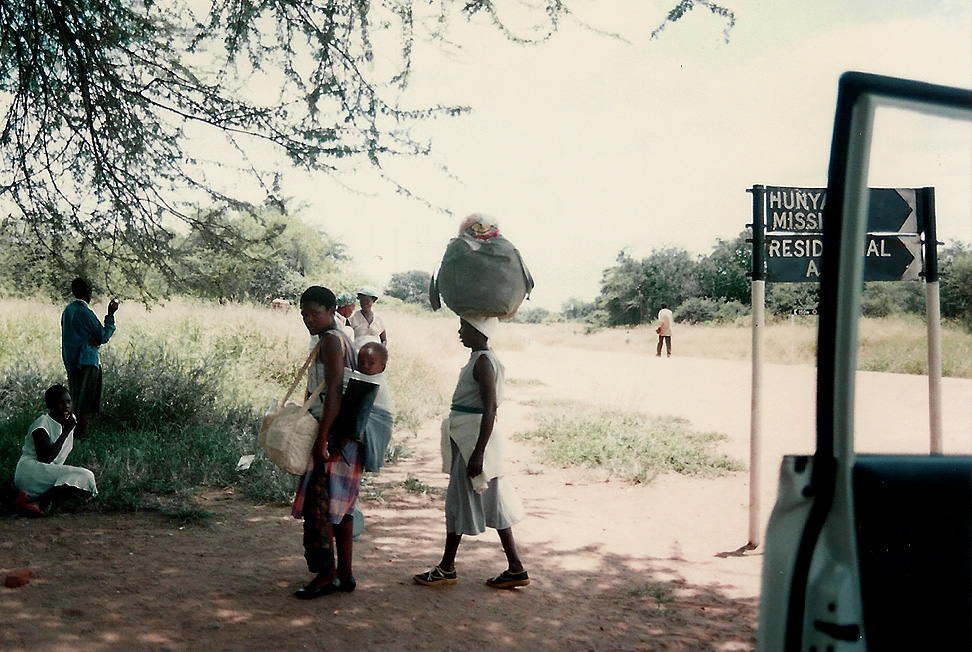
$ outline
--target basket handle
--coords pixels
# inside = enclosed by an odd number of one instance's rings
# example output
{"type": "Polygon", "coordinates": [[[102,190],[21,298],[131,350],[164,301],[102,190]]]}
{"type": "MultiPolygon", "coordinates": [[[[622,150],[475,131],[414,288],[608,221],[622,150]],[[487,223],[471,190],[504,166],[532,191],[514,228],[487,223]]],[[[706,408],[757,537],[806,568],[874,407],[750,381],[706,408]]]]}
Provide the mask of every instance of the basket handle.
{"type": "MultiPolygon", "coordinates": [[[[301,368],[292,384],[281,402],[285,404],[295,390],[304,374],[311,363],[318,355],[321,345],[321,340],[316,345],[301,368]]],[[[314,394],[314,399],[323,388],[323,381],[321,385],[314,394]]]]}

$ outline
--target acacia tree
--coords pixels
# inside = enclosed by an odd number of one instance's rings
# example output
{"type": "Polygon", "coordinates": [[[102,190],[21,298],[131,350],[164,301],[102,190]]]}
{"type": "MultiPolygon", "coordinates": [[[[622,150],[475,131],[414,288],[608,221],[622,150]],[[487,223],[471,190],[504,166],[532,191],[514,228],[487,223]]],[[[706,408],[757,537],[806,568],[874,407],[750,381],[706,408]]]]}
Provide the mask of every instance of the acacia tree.
{"type": "MultiPolygon", "coordinates": [[[[410,136],[409,127],[431,116],[460,113],[465,107],[402,108],[397,101],[410,76],[412,47],[417,38],[444,38],[452,18],[485,14],[514,41],[542,42],[572,15],[565,0],[513,1],[518,10],[536,12],[538,25],[526,35],[511,33],[501,19],[502,10],[491,0],[440,0],[437,6],[406,0],[185,0],[21,0],[0,3],[0,213],[24,223],[28,233],[64,266],[66,242],[79,242],[138,283],[144,264],[173,277],[177,253],[172,246],[175,225],[181,223],[220,239],[229,233],[205,221],[196,206],[220,203],[239,210],[248,206],[222,184],[193,139],[221,137],[240,159],[233,165],[254,175],[251,186],[262,187],[267,197],[274,196],[274,170],[262,168],[262,162],[282,153],[295,166],[313,170],[334,170],[337,166],[363,164],[380,170],[389,157],[424,155],[429,145],[410,136]],[[376,57],[374,31],[394,36],[395,52],[376,57]],[[417,20],[413,10],[431,8],[438,13],[429,21],[417,20]]],[[[707,0],[680,0],[660,27],[680,18],[697,4],[725,17],[730,28],[733,14],[707,0]]]]}
{"type": "Polygon", "coordinates": [[[751,231],[747,230],[732,240],[718,239],[711,254],[699,262],[698,274],[699,288],[702,296],[723,301],[736,301],[748,305],[751,301],[751,282],[748,275],[752,269],[752,256],[751,231]]]}
{"type": "Polygon", "coordinates": [[[312,229],[295,215],[282,211],[280,206],[268,205],[257,214],[215,212],[197,221],[209,225],[203,230],[192,229],[186,237],[178,237],[173,240],[173,249],[178,255],[176,278],[169,280],[168,286],[181,294],[224,301],[265,301],[276,296],[296,300],[303,287],[336,276],[340,262],[346,260],[342,245],[333,241],[326,233],[312,229]],[[227,246],[229,242],[244,244],[243,248],[227,246]],[[222,237],[211,235],[218,230],[222,237]]]}
{"type": "Polygon", "coordinates": [[[698,263],[683,249],[675,247],[654,250],[647,258],[637,261],[623,251],[619,253],[616,266],[606,269],[603,275],[601,294],[598,302],[601,309],[607,312],[610,325],[638,324],[651,320],[661,303],[666,303],[672,310],[686,300],[698,295],[698,263]]]}
{"type": "Polygon", "coordinates": [[[385,292],[389,296],[397,298],[406,303],[422,306],[430,310],[429,289],[431,278],[431,273],[421,270],[414,270],[407,272],[393,273],[386,287],[385,292]]]}

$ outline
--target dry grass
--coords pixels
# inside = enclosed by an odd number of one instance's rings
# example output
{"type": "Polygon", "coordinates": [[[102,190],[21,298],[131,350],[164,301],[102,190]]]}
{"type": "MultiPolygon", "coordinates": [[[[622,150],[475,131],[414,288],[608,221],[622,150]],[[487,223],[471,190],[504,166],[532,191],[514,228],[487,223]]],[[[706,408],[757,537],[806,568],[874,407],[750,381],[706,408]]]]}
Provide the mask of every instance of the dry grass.
{"type": "MultiPolygon", "coordinates": [[[[858,367],[863,370],[915,374],[927,374],[927,334],[924,320],[913,316],[895,316],[881,319],[861,319],[858,367]]],[[[543,325],[507,324],[497,337],[497,348],[522,349],[534,342],[546,345],[609,351],[634,350],[641,352],[654,352],[658,340],[653,325],[605,329],[586,334],[584,324],[557,323],[543,325]]],[[[698,325],[676,324],[673,339],[673,350],[677,356],[735,360],[750,360],[752,350],[752,330],[749,322],[733,325],[698,325]]],[[[817,335],[816,317],[787,317],[768,322],[762,336],[766,363],[781,364],[814,365],[816,361],[817,335]]],[[[942,330],[943,375],[972,379],[972,334],[958,327],[946,324],[942,330]]]]}
{"type": "MultiPolygon", "coordinates": [[[[609,351],[634,350],[641,352],[654,352],[658,339],[653,325],[605,329],[586,334],[584,324],[568,323],[556,323],[543,325],[511,324],[503,329],[504,342],[511,344],[503,348],[523,348],[532,342],[548,345],[609,351]]],[[[677,324],[673,338],[673,350],[678,356],[739,360],[750,359],[752,346],[752,331],[748,324],[738,325],[699,325],[677,324]]],[[[816,324],[811,322],[770,324],[765,334],[764,345],[768,361],[783,364],[813,364],[815,360],[816,340],[816,324]]]]}
{"type": "MultiPolygon", "coordinates": [[[[160,341],[180,352],[201,359],[216,353],[239,358],[237,377],[232,378],[232,385],[247,388],[245,393],[262,402],[279,392],[307,354],[307,334],[296,307],[284,312],[250,305],[228,305],[176,299],[151,309],[132,303],[123,304],[117,316],[119,329],[109,346],[116,355],[147,340],[160,341]]],[[[389,378],[396,395],[417,394],[414,420],[440,413],[456,379],[455,358],[464,354],[457,337],[458,319],[446,311],[430,315],[390,303],[377,306],[387,324],[390,347],[389,378]]],[[[59,365],[59,317],[62,307],[42,300],[1,299],[0,304],[0,362],[5,368],[17,359],[59,365]]],[[[584,324],[558,323],[541,325],[505,323],[494,338],[493,345],[500,350],[523,350],[533,344],[616,351],[625,350],[654,351],[657,341],[653,326],[605,329],[586,334],[584,324]]],[[[861,320],[860,369],[906,373],[927,373],[925,322],[915,317],[897,317],[861,320]]],[[[752,332],[748,323],[718,326],[677,324],[672,345],[677,356],[745,360],[751,357],[752,332]]],[[[769,322],[763,340],[767,363],[815,365],[816,318],[796,317],[769,322]]],[[[972,378],[972,335],[956,327],[943,328],[943,365],[945,375],[972,378]]],[[[97,315],[104,314],[103,302],[95,306],[97,315]]]]}

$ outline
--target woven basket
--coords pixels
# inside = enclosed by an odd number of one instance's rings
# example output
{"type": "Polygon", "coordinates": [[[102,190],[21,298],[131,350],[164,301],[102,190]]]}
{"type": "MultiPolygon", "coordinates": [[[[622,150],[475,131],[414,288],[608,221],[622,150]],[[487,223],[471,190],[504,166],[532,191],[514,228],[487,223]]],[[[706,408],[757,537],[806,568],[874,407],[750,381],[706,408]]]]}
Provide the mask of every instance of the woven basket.
{"type": "Polygon", "coordinates": [[[272,462],[280,469],[290,474],[301,475],[306,471],[318,432],[318,422],[308,411],[304,405],[291,402],[285,403],[278,401],[276,411],[265,417],[257,441],[272,462]]]}
{"type": "Polygon", "coordinates": [[[289,400],[306,370],[317,356],[321,346],[320,341],[310,354],[284,398],[273,405],[267,412],[263,420],[258,437],[258,443],[273,463],[282,470],[293,475],[304,475],[310,461],[313,447],[316,441],[319,427],[318,421],[307,411],[325,385],[323,381],[307,399],[303,405],[289,400]]]}

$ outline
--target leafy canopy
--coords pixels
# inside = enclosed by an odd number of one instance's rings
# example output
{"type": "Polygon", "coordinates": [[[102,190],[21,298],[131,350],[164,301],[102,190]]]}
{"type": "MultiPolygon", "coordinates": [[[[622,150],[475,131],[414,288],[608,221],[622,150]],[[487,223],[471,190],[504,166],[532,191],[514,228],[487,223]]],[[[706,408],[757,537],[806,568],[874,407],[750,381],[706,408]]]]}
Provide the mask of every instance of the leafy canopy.
{"type": "MultiPolygon", "coordinates": [[[[19,0],[0,3],[0,216],[17,221],[23,237],[32,239],[61,270],[76,268],[69,244],[78,243],[87,256],[104,260],[144,291],[144,265],[171,279],[178,274],[178,252],[172,239],[187,228],[206,228],[204,205],[248,209],[229,179],[252,174],[246,188],[262,190],[257,205],[276,194],[275,178],[286,171],[267,162],[286,159],[299,169],[333,171],[340,166],[362,165],[381,171],[388,158],[427,154],[428,144],[413,138],[409,128],[428,117],[461,113],[465,107],[430,106],[415,110],[399,103],[410,76],[412,48],[417,39],[443,40],[454,17],[482,15],[515,42],[543,42],[572,14],[562,0],[500,3],[535,17],[535,27],[523,35],[508,29],[501,18],[506,8],[490,0],[444,0],[433,4],[402,0],[374,3],[367,0],[19,0]],[[231,153],[214,161],[214,151],[231,153]]],[[[734,22],[733,14],[705,0],[682,0],[664,21],[675,21],[698,3],[734,22]]]]}
{"type": "Polygon", "coordinates": [[[420,270],[411,270],[413,271],[396,273],[392,275],[385,290],[385,294],[399,299],[406,303],[422,306],[430,311],[429,290],[431,279],[431,273],[420,270]]]}

